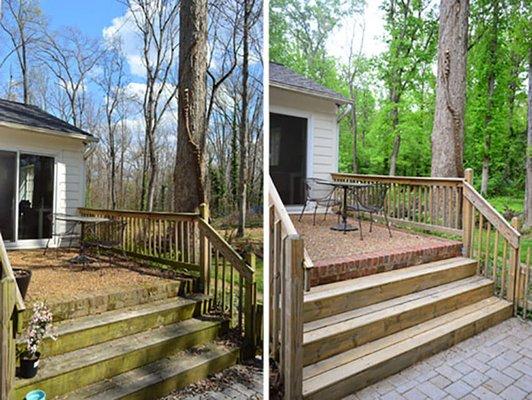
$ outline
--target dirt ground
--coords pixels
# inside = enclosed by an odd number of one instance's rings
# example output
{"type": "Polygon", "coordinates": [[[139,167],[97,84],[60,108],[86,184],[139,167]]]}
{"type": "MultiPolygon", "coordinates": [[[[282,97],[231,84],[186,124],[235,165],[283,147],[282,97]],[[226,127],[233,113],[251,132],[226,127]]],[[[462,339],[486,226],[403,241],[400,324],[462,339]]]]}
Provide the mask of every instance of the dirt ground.
{"type": "MultiPolygon", "coordinates": [[[[412,246],[428,245],[454,242],[447,240],[404,231],[392,228],[392,238],[390,238],[386,227],[375,223],[373,225],[372,232],[369,232],[370,221],[362,221],[362,228],[363,240],[360,240],[360,231],[353,231],[345,233],[329,229],[338,222],[336,216],[328,214],[326,221],[323,215],[316,215],[316,225],[313,226],[313,215],[304,215],[300,223],[296,214],[291,216],[293,222],[296,229],[303,237],[305,241],[305,246],[311,259],[315,261],[380,251],[399,251],[412,246]]],[[[358,221],[350,217],[347,222],[358,227],[358,221]]]]}
{"type": "Polygon", "coordinates": [[[132,271],[128,269],[115,266],[110,266],[108,262],[95,262],[86,267],[70,264],[69,260],[78,255],[76,251],[62,251],[58,253],[54,250],[49,251],[47,255],[43,255],[43,249],[39,250],[17,251],[7,252],[13,268],[27,268],[32,270],[32,276],[27,295],[28,301],[45,300],[50,303],[82,298],[90,294],[98,295],[117,292],[134,287],[150,287],[162,282],[169,282],[169,280],[132,271]]]}

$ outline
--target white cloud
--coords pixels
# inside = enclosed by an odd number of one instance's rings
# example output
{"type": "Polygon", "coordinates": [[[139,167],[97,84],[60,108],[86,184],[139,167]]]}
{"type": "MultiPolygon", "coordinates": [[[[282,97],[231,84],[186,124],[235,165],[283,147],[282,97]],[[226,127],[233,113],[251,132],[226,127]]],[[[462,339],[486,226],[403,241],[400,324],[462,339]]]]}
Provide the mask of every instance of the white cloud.
{"type": "Polygon", "coordinates": [[[110,41],[117,37],[120,37],[122,43],[122,47],[130,68],[130,72],[134,75],[140,77],[144,77],[145,71],[141,55],[142,42],[139,35],[132,15],[130,10],[127,10],[125,14],[113,19],[110,26],[104,28],[102,34],[105,41],[110,41]]]}

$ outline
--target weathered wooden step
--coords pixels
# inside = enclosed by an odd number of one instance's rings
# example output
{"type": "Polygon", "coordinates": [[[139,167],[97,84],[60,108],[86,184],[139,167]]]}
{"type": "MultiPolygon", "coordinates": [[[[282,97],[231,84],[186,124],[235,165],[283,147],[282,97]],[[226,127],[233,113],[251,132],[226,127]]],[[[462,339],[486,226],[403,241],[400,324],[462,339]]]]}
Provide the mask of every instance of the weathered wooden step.
{"type": "Polygon", "coordinates": [[[340,399],[399,371],[425,358],[452,346],[461,341],[505,320],[512,315],[512,303],[493,297],[481,301],[388,336],[355,348],[306,367],[303,372],[303,394],[305,399],[340,399]]]}
{"type": "Polygon", "coordinates": [[[493,281],[479,276],[474,276],[411,294],[307,323],[304,327],[304,364],[307,365],[355,347],[391,334],[452,311],[466,304],[470,304],[482,300],[491,296],[493,291],[493,281]]]}
{"type": "Polygon", "coordinates": [[[178,323],[128,336],[67,353],[42,359],[37,376],[31,379],[16,379],[15,399],[22,400],[28,391],[38,388],[44,390],[50,398],[67,393],[76,389],[123,373],[150,363],[194,346],[206,343],[216,338],[221,331],[227,327],[227,323],[218,321],[210,321],[195,319],[189,319],[178,323]]]}
{"type": "MultiPolygon", "coordinates": [[[[82,297],[67,301],[63,301],[48,303],[54,317],[54,322],[56,322],[92,315],[96,315],[101,313],[149,303],[165,299],[177,297],[181,293],[189,294],[191,283],[186,279],[180,280],[165,280],[160,283],[155,283],[152,285],[140,287],[133,287],[127,291],[123,289],[114,293],[98,294],[88,294],[82,297]]],[[[31,316],[31,307],[28,307],[22,314],[22,323],[25,328],[31,316]]]]}
{"type": "Polygon", "coordinates": [[[404,295],[469,277],[476,273],[477,261],[469,258],[457,257],[445,260],[418,265],[350,280],[323,285],[315,287],[305,294],[304,303],[304,321],[307,322],[373,304],[404,295]]]}
{"type": "MultiPolygon", "coordinates": [[[[177,297],[117,310],[95,315],[63,321],[56,324],[53,334],[58,339],[46,338],[41,345],[42,356],[47,357],[65,353],[104,342],[162,326],[167,325],[193,317],[198,312],[200,307],[199,300],[194,300],[177,297]]],[[[17,342],[18,349],[22,350],[25,345],[25,337],[20,337],[17,342]]]]}
{"type": "Polygon", "coordinates": [[[98,382],[60,397],[60,400],[150,400],[161,397],[176,389],[181,388],[189,384],[205,378],[209,375],[218,372],[235,364],[238,358],[239,350],[211,343],[198,352],[182,353],[169,357],[130,371],[107,380],[98,382]]]}
{"type": "Polygon", "coordinates": [[[304,327],[304,365],[308,365],[369,342],[389,335],[457,309],[466,304],[471,304],[490,297],[493,292],[493,281],[479,276],[474,276],[446,284],[343,313],[307,323],[304,327]]]}

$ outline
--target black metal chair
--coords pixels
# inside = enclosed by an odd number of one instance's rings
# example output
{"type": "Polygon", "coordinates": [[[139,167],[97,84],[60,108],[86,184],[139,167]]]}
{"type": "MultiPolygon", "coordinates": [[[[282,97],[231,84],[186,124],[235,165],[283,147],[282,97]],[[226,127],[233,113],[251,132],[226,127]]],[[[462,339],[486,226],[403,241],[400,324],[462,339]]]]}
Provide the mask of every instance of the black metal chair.
{"type": "Polygon", "coordinates": [[[318,178],[307,178],[305,181],[305,203],[298,220],[300,221],[309,202],[315,203],[313,219],[313,225],[315,225],[316,215],[318,207],[321,206],[326,207],[324,218],[325,221],[330,208],[341,204],[339,200],[334,197],[335,188],[328,185],[322,180],[318,178]]]}
{"type": "Polygon", "coordinates": [[[57,241],[56,251],[58,255],[62,246],[62,242],[67,239],[69,242],[68,249],[72,248],[73,241],[80,241],[80,234],[78,229],[78,223],[69,221],[63,220],[63,225],[61,228],[59,225],[58,219],[60,219],[67,216],[67,214],[55,213],[47,216],[47,218],[50,222],[52,226],[52,233],[50,238],[48,238],[46,246],[43,254],[46,255],[50,247],[51,242],[53,242],[56,237],[57,241]]]}
{"type": "Polygon", "coordinates": [[[350,204],[347,206],[347,210],[356,212],[359,226],[361,241],[363,238],[362,232],[361,215],[364,212],[370,214],[370,227],[369,232],[372,232],[373,214],[377,214],[382,213],[384,217],[389,234],[391,239],[392,234],[387,215],[386,204],[386,197],[388,189],[388,186],[382,185],[372,185],[367,187],[354,189],[352,198],[354,199],[354,204],[350,204]]]}
{"type": "Polygon", "coordinates": [[[113,266],[113,258],[119,251],[124,258],[126,255],[125,250],[121,247],[127,222],[111,219],[110,221],[103,223],[95,224],[86,226],[85,237],[83,244],[86,248],[95,248],[99,256],[101,250],[105,251],[109,258],[109,264],[113,266]]]}

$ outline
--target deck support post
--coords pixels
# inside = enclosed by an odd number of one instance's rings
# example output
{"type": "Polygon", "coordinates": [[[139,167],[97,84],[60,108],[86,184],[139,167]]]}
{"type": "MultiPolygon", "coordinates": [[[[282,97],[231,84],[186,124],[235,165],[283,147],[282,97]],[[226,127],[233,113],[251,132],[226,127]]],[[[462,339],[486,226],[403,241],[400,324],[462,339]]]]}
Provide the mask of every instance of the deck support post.
{"type": "Polygon", "coordinates": [[[285,238],[285,268],[283,272],[282,282],[283,304],[281,309],[286,311],[282,316],[283,322],[282,327],[284,340],[282,344],[282,354],[281,361],[283,364],[282,369],[284,373],[284,399],[297,400],[302,399],[303,382],[303,356],[302,352],[303,344],[303,310],[304,276],[304,245],[302,240],[299,235],[290,235],[285,238]]]}
{"type": "MultiPolygon", "coordinates": [[[[464,192],[462,195],[462,210],[463,208],[462,216],[463,238],[463,254],[466,258],[471,256],[471,235],[473,227],[472,224],[472,215],[473,209],[471,204],[467,198],[466,198],[464,192]]],[[[469,168],[464,171],[464,181],[472,185],[473,179],[473,169],[469,168]]]]}
{"type": "MultiPolygon", "coordinates": [[[[519,246],[515,247],[511,247],[510,254],[509,276],[508,283],[507,291],[508,301],[517,302],[516,289],[517,288],[516,281],[518,277],[519,273],[519,266],[520,262],[519,251],[519,246]]],[[[518,230],[519,224],[519,220],[517,217],[513,217],[511,221],[512,227],[518,230]]],[[[517,307],[514,307],[514,314],[517,310],[517,307]]]]}
{"type": "MultiPolygon", "coordinates": [[[[199,243],[199,256],[200,274],[199,291],[207,296],[209,287],[210,267],[210,259],[209,242],[206,236],[200,232],[199,243]]],[[[202,203],[199,208],[200,217],[208,224],[210,216],[209,207],[207,203],[202,203]]]]}

